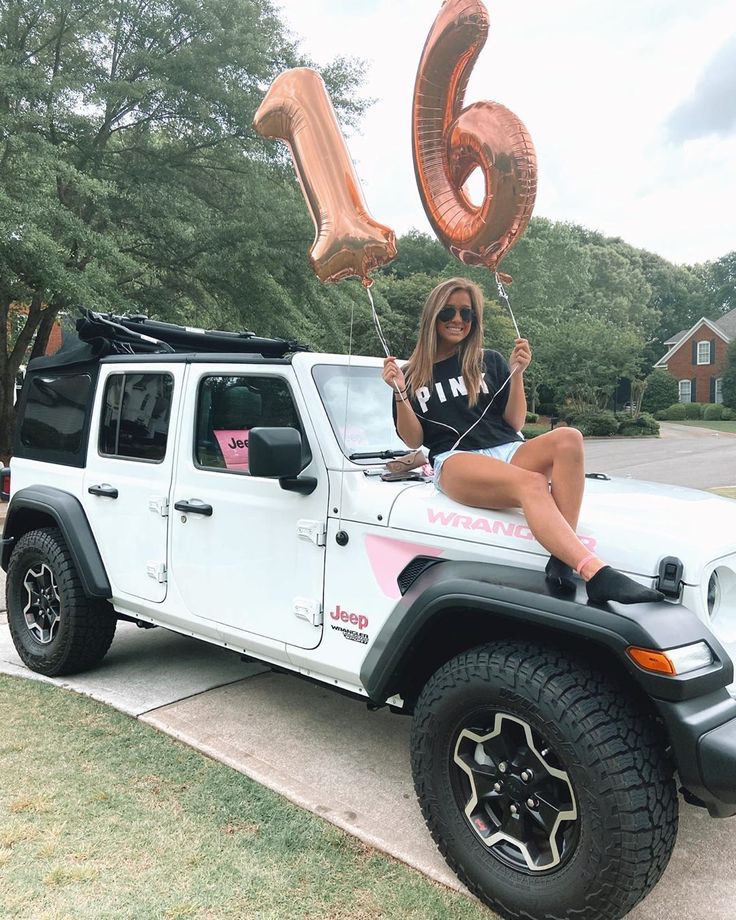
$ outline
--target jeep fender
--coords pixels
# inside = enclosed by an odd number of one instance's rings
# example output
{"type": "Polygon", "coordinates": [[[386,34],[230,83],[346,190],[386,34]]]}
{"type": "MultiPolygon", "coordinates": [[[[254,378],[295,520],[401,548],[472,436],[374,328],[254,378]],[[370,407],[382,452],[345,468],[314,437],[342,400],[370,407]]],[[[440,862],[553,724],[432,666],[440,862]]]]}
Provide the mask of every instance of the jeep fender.
{"type": "Polygon", "coordinates": [[[6,572],[13,546],[24,533],[48,525],[48,518],[59,528],[73,559],[87,597],[109,599],[112,593],[110,585],[95,539],[81,503],[74,495],[59,489],[42,485],[35,485],[20,490],[13,495],[8,509],[4,531],[0,563],[6,572]]]}
{"type": "Polygon", "coordinates": [[[462,610],[481,620],[483,640],[511,633],[533,640],[536,634],[564,645],[566,640],[595,644],[613,655],[639,688],[650,697],[661,700],[679,701],[722,690],[733,680],[733,666],[725,650],[692,611],[680,605],[662,602],[629,606],[611,603],[603,607],[589,605],[582,584],[575,595],[562,596],[552,593],[542,572],[486,563],[447,560],[429,567],[420,575],[397,604],[373,642],[361,668],[361,681],[371,701],[382,703],[401,689],[402,677],[425,631],[436,629],[441,620],[449,639],[452,629],[452,612],[462,610]],[[713,653],[715,663],[693,675],[665,676],[641,670],[625,652],[629,646],[664,650],[701,641],[707,642],[713,653]]]}

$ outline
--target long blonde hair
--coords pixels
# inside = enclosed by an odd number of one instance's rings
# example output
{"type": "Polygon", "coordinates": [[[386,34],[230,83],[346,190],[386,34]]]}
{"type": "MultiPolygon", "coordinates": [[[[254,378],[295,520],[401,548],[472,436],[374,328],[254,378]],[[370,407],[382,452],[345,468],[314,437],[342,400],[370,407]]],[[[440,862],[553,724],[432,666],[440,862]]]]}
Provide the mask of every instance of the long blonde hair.
{"type": "Polygon", "coordinates": [[[469,405],[473,406],[477,403],[483,371],[483,294],[478,285],[464,278],[456,277],[442,282],[433,289],[427,298],[421,315],[417,343],[413,352],[403,369],[409,390],[413,397],[420,387],[431,387],[433,379],[433,366],[437,359],[437,316],[446,305],[451,295],[460,289],[469,295],[474,315],[470,333],[460,344],[458,350],[458,362],[467,389],[469,405]]]}

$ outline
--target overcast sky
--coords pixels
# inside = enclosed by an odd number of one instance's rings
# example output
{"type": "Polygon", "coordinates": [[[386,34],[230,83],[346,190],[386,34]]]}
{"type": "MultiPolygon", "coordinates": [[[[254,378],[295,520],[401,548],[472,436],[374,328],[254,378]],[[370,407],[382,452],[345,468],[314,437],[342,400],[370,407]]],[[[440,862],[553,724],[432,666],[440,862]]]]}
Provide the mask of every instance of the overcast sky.
{"type": "MultiPolygon", "coordinates": [[[[490,34],[467,89],[466,104],[485,99],[502,102],[524,121],[535,143],[539,162],[539,187],[535,215],[572,221],[658,253],[676,263],[691,263],[716,259],[736,248],[736,0],[485,0],[490,16],[490,34]]],[[[365,117],[361,132],[346,137],[371,214],[401,234],[414,227],[430,233],[413,176],[410,133],[412,94],[420,53],[442,0],[275,0],[303,51],[320,65],[341,54],[363,58],[369,65],[364,94],[377,100],[365,117]]]]}

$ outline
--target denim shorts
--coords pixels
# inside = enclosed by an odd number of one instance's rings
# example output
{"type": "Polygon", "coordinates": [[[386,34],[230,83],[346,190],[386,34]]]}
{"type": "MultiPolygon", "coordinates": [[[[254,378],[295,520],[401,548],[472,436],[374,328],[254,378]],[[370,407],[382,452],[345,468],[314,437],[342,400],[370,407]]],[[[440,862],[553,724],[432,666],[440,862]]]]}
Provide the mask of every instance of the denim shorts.
{"type": "Polygon", "coordinates": [[[525,443],[522,439],[518,441],[508,442],[494,447],[471,450],[452,450],[443,452],[436,455],[433,460],[434,477],[435,487],[442,491],[439,481],[442,464],[450,457],[459,454],[478,454],[509,463],[520,446],[525,443]]]}

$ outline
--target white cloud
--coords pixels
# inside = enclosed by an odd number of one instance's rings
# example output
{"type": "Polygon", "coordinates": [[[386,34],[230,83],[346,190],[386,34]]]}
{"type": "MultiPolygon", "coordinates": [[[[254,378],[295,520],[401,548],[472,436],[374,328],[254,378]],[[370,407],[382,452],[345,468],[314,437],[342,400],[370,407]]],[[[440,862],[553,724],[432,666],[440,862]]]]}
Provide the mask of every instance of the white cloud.
{"type": "MultiPolygon", "coordinates": [[[[678,147],[667,141],[667,126],[673,112],[691,100],[708,67],[736,27],[733,0],[646,0],[558,0],[529,0],[522,4],[509,0],[488,1],[491,32],[469,83],[466,102],[492,98],[513,110],[529,128],[539,156],[539,192],[535,214],[551,218],[574,221],[654,251],[678,263],[714,259],[736,248],[736,152],[733,138],[689,141],[678,147]]],[[[338,0],[280,0],[285,20],[303,41],[302,48],[320,65],[340,54],[364,58],[371,64],[364,94],[378,100],[365,117],[361,133],[347,138],[371,213],[401,233],[414,226],[428,231],[413,173],[410,133],[413,85],[422,49],[441,0],[365,0],[361,3],[338,0]]]]}

